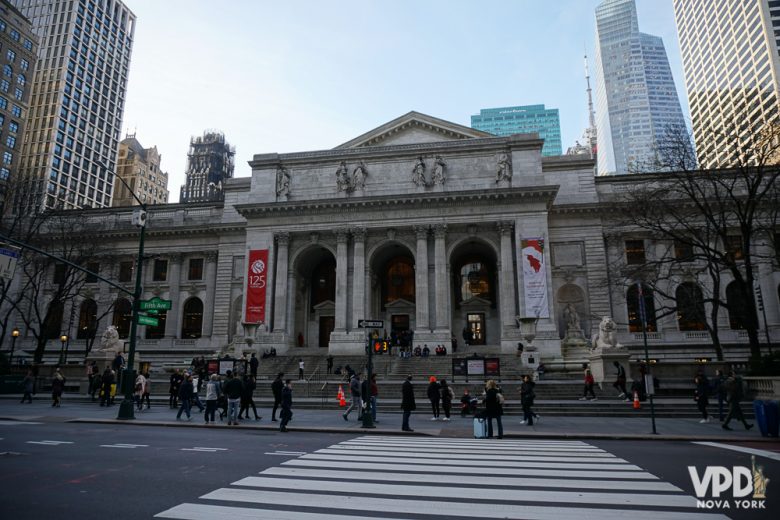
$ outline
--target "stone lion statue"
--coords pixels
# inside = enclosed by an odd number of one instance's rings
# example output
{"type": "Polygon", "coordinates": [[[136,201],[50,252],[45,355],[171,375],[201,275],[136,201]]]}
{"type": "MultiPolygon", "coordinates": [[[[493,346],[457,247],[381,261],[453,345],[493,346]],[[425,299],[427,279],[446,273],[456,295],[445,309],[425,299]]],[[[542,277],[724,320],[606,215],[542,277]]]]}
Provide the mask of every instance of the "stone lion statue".
{"type": "Polygon", "coordinates": [[[123,343],[120,339],[117,329],[114,325],[109,325],[104,332],[101,338],[99,350],[103,352],[117,352],[123,350],[123,343]]]}
{"type": "Polygon", "coordinates": [[[613,349],[622,347],[617,340],[617,328],[612,318],[608,316],[604,316],[599,325],[598,333],[594,334],[592,340],[592,349],[613,349]]]}

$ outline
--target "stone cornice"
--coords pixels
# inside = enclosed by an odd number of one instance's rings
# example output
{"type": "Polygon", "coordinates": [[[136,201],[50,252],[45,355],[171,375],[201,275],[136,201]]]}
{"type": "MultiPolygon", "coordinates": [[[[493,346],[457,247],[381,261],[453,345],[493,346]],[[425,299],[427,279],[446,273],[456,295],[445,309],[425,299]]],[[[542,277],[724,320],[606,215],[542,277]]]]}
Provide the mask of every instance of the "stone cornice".
{"type": "Polygon", "coordinates": [[[587,203],[583,204],[574,204],[554,205],[550,210],[550,215],[560,215],[583,214],[599,215],[604,214],[613,209],[612,205],[601,203],[587,203]]]}
{"type": "Polygon", "coordinates": [[[435,205],[467,204],[474,205],[491,205],[513,203],[525,200],[535,200],[544,202],[547,209],[550,209],[559,189],[556,185],[535,186],[501,189],[424,193],[395,194],[391,196],[376,196],[346,199],[339,198],[250,204],[239,204],[234,206],[236,211],[245,218],[295,214],[306,215],[328,213],[343,213],[361,210],[379,210],[386,209],[396,211],[405,206],[409,209],[428,207],[435,205]]]}
{"type": "Polygon", "coordinates": [[[570,171],[574,169],[594,169],[596,165],[596,159],[585,156],[577,155],[566,155],[562,156],[556,156],[542,157],[542,172],[563,171],[570,171]]]}

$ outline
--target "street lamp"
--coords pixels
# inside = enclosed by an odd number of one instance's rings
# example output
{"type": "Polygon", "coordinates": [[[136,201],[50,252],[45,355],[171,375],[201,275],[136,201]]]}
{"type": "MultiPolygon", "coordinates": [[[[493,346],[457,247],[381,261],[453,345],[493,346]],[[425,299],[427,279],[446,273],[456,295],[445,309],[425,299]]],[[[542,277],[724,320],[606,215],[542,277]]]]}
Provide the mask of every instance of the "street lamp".
{"type": "Polygon", "coordinates": [[[62,365],[64,364],[66,359],[65,348],[66,343],[68,340],[68,336],[64,334],[60,336],[61,345],[61,349],[59,361],[59,364],[62,365]]]}
{"type": "Polygon", "coordinates": [[[117,419],[134,419],[133,384],[135,378],[133,369],[136,345],[137,341],[136,332],[142,294],[142,271],[147,208],[146,203],[139,199],[133,190],[121,176],[112,171],[104,163],[97,163],[124,185],[139,205],[141,209],[133,211],[132,223],[140,228],[138,255],[137,262],[135,288],[133,296],[132,317],[130,328],[129,345],[127,364],[122,375],[122,381],[124,396],[119,408],[117,419]]]}
{"type": "Polygon", "coordinates": [[[13,356],[15,348],[15,345],[16,341],[20,334],[20,332],[18,328],[14,328],[11,333],[12,339],[12,343],[11,350],[9,358],[9,366],[12,366],[13,360],[13,356]]]}

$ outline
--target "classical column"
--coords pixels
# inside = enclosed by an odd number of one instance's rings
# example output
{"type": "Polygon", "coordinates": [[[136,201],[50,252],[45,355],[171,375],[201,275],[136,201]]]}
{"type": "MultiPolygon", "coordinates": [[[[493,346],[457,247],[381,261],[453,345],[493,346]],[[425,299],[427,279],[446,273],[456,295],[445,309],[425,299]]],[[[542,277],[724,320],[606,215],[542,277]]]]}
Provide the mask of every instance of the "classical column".
{"type": "Polygon", "coordinates": [[[500,313],[502,325],[502,329],[515,328],[515,291],[513,261],[512,236],[513,227],[510,222],[498,222],[498,228],[500,235],[500,257],[499,285],[500,313]]]}
{"type": "Polygon", "coordinates": [[[168,255],[169,267],[169,276],[168,280],[169,288],[169,298],[172,303],[172,309],[168,311],[166,316],[165,335],[166,338],[180,338],[180,321],[179,317],[182,312],[180,298],[180,291],[181,271],[182,255],[178,253],[172,253],[168,255]]]}
{"type": "Polygon", "coordinates": [[[289,233],[280,233],[276,235],[276,247],[275,284],[273,318],[273,330],[279,332],[287,332],[287,309],[286,300],[288,296],[288,277],[289,233]]]}
{"type": "Polygon", "coordinates": [[[352,230],[354,252],[353,253],[353,275],[352,314],[353,318],[352,323],[352,328],[357,329],[359,320],[366,318],[365,311],[366,304],[365,299],[365,283],[366,279],[365,272],[365,243],[366,231],[362,228],[357,228],[352,230]]]}
{"type": "Polygon", "coordinates": [[[206,267],[205,271],[206,295],[204,305],[204,311],[202,337],[210,337],[213,329],[214,309],[215,294],[217,285],[216,274],[216,266],[218,255],[218,251],[207,251],[205,254],[206,267]]]}
{"type": "Polygon", "coordinates": [[[449,330],[449,295],[447,279],[446,236],[446,232],[447,228],[446,224],[437,224],[433,226],[435,241],[434,249],[435,285],[435,299],[436,305],[435,314],[436,318],[435,327],[436,330],[449,330]]]}
{"type": "Polygon", "coordinates": [[[430,330],[429,313],[428,274],[428,226],[415,226],[415,230],[417,239],[416,256],[416,328],[418,330],[430,330]]]}
{"type": "Polygon", "coordinates": [[[345,230],[340,230],[336,232],[337,244],[336,267],[336,288],[335,319],[334,330],[340,332],[346,331],[347,285],[348,269],[348,260],[347,256],[348,242],[348,232],[345,230]]]}

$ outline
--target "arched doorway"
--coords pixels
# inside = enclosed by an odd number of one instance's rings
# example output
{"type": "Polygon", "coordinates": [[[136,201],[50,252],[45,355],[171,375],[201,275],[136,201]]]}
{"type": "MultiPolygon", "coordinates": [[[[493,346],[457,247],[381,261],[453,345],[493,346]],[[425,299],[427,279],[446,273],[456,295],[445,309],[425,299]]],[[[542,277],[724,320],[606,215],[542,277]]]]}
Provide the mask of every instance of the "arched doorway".
{"type": "Polygon", "coordinates": [[[296,255],[293,263],[296,280],[294,295],[287,296],[294,298],[294,315],[293,326],[290,332],[294,338],[303,337],[302,346],[326,348],[329,346],[330,336],[335,326],[336,261],[332,252],[324,246],[318,245],[312,245],[296,255]]]}
{"type": "Polygon", "coordinates": [[[182,326],[181,335],[182,339],[195,339],[200,338],[202,333],[203,313],[203,304],[201,300],[195,296],[186,301],[183,307],[182,326]]]}
{"type": "Polygon", "coordinates": [[[94,339],[97,326],[97,305],[95,301],[91,299],[87,299],[82,302],[80,309],[78,329],[77,332],[77,339],[94,339]]]}
{"type": "Polygon", "coordinates": [[[394,344],[405,346],[411,345],[413,331],[416,325],[416,303],[415,258],[407,245],[393,241],[382,244],[379,248],[372,252],[369,264],[371,276],[371,293],[369,301],[368,316],[385,321],[385,331],[377,331],[381,334],[386,331],[394,344]]]}
{"type": "Polygon", "coordinates": [[[453,306],[452,315],[453,330],[459,330],[465,344],[475,345],[500,344],[501,334],[501,325],[498,310],[498,276],[496,252],[491,246],[480,240],[472,238],[456,247],[451,256],[451,286],[453,306]]]}

